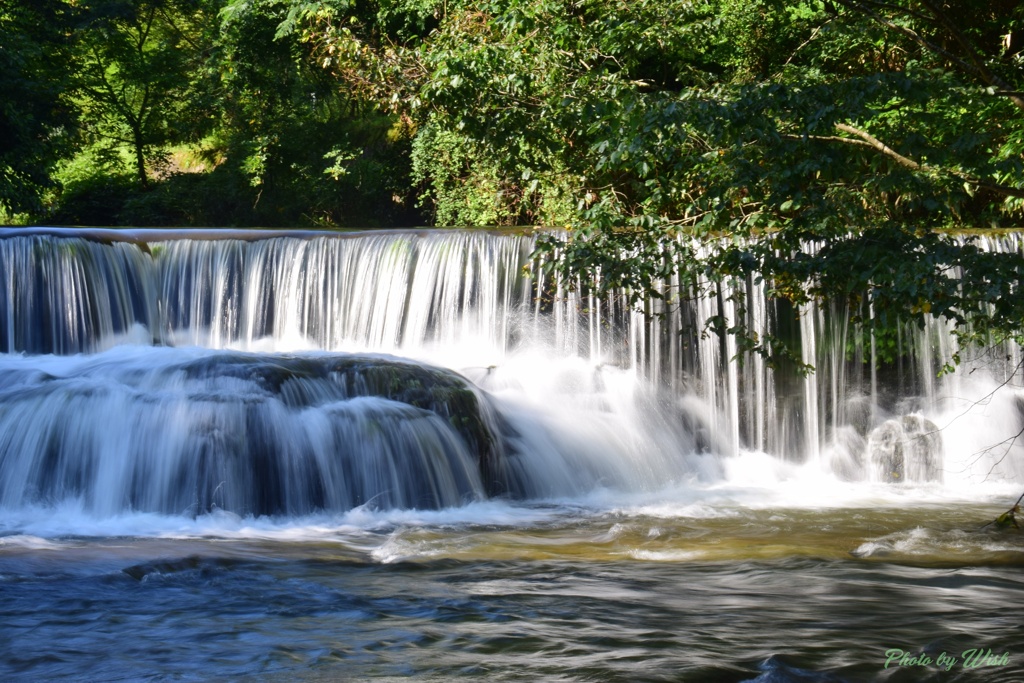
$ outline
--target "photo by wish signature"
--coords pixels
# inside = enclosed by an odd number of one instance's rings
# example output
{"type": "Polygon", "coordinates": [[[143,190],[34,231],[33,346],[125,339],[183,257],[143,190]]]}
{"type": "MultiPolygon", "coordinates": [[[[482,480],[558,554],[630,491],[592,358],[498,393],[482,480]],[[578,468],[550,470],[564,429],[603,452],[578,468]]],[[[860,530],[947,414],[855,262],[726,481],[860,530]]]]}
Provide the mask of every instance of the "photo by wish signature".
{"type": "Polygon", "coordinates": [[[912,652],[897,648],[890,648],[885,651],[885,663],[883,668],[887,669],[891,667],[932,667],[948,671],[956,667],[967,669],[976,669],[986,667],[1007,666],[1010,662],[1009,652],[998,653],[986,648],[968,648],[959,653],[950,653],[943,651],[936,656],[923,652],[912,652]]]}

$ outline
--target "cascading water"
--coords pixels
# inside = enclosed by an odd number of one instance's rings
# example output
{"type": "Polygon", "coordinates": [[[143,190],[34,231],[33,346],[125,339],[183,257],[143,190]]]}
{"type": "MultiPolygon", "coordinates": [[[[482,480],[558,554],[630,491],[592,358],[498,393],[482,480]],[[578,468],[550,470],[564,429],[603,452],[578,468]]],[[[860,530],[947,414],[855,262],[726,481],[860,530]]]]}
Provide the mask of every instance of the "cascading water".
{"type": "MultiPolygon", "coordinates": [[[[898,368],[881,384],[859,328],[848,327],[842,310],[811,308],[798,316],[767,299],[760,284],[741,283],[755,328],[797,335],[817,373],[803,378],[771,371],[757,357],[738,363],[734,343],[701,333],[700,322],[713,315],[734,318],[728,282],[712,297],[698,298],[650,320],[609,300],[546,289],[529,275],[532,236],[459,231],[344,234],[168,233],[21,231],[0,240],[0,343],[5,390],[0,398],[0,504],[7,507],[80,498],[90,510],[110,514],[123,509],[196,514],[220,507],[241,514],[297,514],[371,504],[384,507],[445,507],[491,495],[537,498],[581,495],[598,487],[640,492],[722,474],[720,459],[755,450],[813,465],[844,479],[970,482],[981,477],[1021,481],[1019,399],[1011,388],[985,393],[1017,372],[1021,352],[1015,346],[996,350],[1003,362],[981,368],[981,357],[966,369],[986,379],[934,378],[945,338],[941,324],[902,330],[913,366],[898,368]],[[341,368],[357,362],[389,377],[390,386],[358,387],[341,368]],[[393,353],[416,361],[382,358],[372,362],[349,353],[393,353]],[[970,431],[996,410],[1001,418],[979,433],[970,431]],[[422,363],[457,369],[461,376],[422,363]]],[[[989,248],[1020,249],[1018,235],[990,239],[989,248]]]]}
{"type": "Polygon", "coordinates": [[[485,496],[482,472],[496,477],[502,463],[477,393],[459,376],[389,359],[352,356],[333,358],[209,354],[193,349],[182,353],[106,354],[59,363],[54,375],[23,359],[14,359],[0,369],[4,390],[0,398],[0,453],[0,498],[10,506],[77,495],[94,513],[112,515],[126,508],[170,514],[204,513],[217,508],[252,515],[309,513],[318,509],[345,510],[373,501],[384,507],[440,507],[456,505],[485,496]]]}
{"type": "MultiPolygon", "coordinates": [[[[508,680],[867,681],[905,676],[938,681],[976,667],[980,647],[993,654],[971,680],[1019,682],[1022,538],[1015,530],[984,524],[1011,504],[1024,480],[1019,348],[958,349],[966,364],[955,373],[937,376],[951,339],[942,325],[891,328],[874,335],[848,321],[873,315],[832,305],[793,311],[754,281],[717,284],[715,296],[645,302],[646,315],[623,307],[624,296],[563,290],[532,260],[533,236],[481,231],[415,231],[362,233],[11,229],[0,232],[0,678],[6,680],[315,680],[401,678],[508,680]],[[788,340],[817,371],[808,376],[736,355],[736,344],[703,331],[709,315],[731,322],[741,314],[752,328],[788,340]],[[892,651],[958,659],[930,678],[927,666],[897,670],[887,658],[892,651]]],[[[1021,250],[1019,235],[984,239],[987,248],[1021,250]]]]}
{"type": "MultiPolygon", "coordinates": [[[[543,402],[525,400],[504,368],[519,349],[534,349],[552,331],[543,314],[531,310],[534,288],[523,271],[533,246],[530,237],[451,232],[299,237],[247,234],[245,239],[176,239],[148,242],[101,241],[75,236],[14,236],[2,241],[3,299],[6,391],[0,401],[0,505],[14,506],[79,498],[91,512],[109,514],[122,510],[198,514],[217,508],[240,514],[301,514],[319,510],[342,511],[365,504],[382,507],[448,507],[493,494],[527,498],[577,495],[601,486],[643,491],[701,473],[693,442],[652,394],[624,379],[620,370],[582,361],[586,351],[572,347],[565,356],[538,358],[565,406],[553,417],[543,402]],[[374,388],[359,387],[338,367],[352,365],[355,351],[406,355],[422,362],[382,358],[360,362],[379,377],[374,388]],[[426,359],[454,367],[503,398],[491,398],[460,377],[421,363],[426,359]],[[263,351],[243,358],[226,350],[263,351]],[[59,359],[47,354],[86,353],[59,359]]],[[[591,357],[601,357],[601,346],[589,338],[591,357]]],[[[565,319],[576,315],[571,305],[560,301],[565,319]]],[[[555,333],[554,349],[569,345],[555,333]]]]}

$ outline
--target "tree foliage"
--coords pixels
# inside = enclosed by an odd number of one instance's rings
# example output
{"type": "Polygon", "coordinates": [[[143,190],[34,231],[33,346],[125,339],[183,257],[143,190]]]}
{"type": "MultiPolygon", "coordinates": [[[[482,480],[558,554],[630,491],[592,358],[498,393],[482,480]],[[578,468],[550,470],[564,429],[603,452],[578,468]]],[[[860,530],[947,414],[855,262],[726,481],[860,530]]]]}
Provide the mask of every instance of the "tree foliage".
{"type": "Polygon", "coordinates": [[[0,0],[0,90],[3,94],[0,104],[0,214],[40,211],[43,192],[52,186],[52,171],[56,163],[66,152],[70,136],[76,124],[74,108],[68,96],[68,72],[66,68],[69,46],[66,36],[70,10],[64,3],[54,0],[26,3],[13,0],[0,0]]]}
{"type": "Polygon", "coordinates": [[[76,32],[78,68],[73,74],[79,103],[94,139],[105,142],[108,149],[126,148],[129,152],[135,176],[140,186],[147,187],[153,167],[158,166],[163,152],[168,145],[189,139],[187,124],[197,101],[189,96],[190,77],[196,66],[189,61],[198,56],[193,48],[202,39],[200,26],[209,19],[195,16],[204,10],[201,4],[192,0],[93,0],[79,8],[79,25],[76,32]]]}
{"type": "MultiPolygon", "coordinates": [[[[964,339],[993,340],[1020,335],[1022,256],[988,253],[962,232],[1019,226],[1024,207],[1024,9],[1012,0],[438,0],[96,0],[78,3],[52,1],[52,6],[77,17],[71,62],[86,134],[82,149],[95,149],[97,139],[117,140],[132,153],[138,185],[154,185],[120,208],[115,219],[236,224],[393,224],[424,219],[445,225],[543,225],[567,229],[541,242],[566,280],[641,300],[690,296],[733,279],[763,278],[772,296],[798,305],[814,298],[845,302],[883,327],[944,316],[964,339]],[[155,173],[153,160],[168,157],[188,144],[205,163],[203,174],[155,173]]],[[[731,329],[748,349],[775,356],[789,351],[780,340],[759,337],[740,322],[731,329]]],[[[69,88],[53,71],[33,71],[53,99],[69,88]]],[[[29,15],[5,10],[5,29],[33,35],[29,15]]],[[[14,51],[29,63],[39,55],[23,40],[14,51]]],[[[45,186],[47,166],[41,162],[26,165],[45,186]]],[[[82,200],[64,193],[64,207],[82,200]]]]}

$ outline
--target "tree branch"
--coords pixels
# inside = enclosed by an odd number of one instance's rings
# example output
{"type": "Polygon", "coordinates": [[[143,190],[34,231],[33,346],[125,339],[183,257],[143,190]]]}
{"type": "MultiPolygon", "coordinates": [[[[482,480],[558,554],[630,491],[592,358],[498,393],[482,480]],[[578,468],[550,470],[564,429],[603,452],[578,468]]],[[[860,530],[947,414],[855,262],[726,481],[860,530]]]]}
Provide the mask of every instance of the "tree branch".
{"type": "Polygon", "coordinates": [[[939,46],[927,40],[914,30],[897,24],[873,11],[862,4],[853,0],[834,0],[847,8],[865,15],[882,25],[906,36],[926,49],[951,61],[962,69],[978,77],[982,76],[975,67],[939,46]]]}
{"type": "Polygon", "coordinates": [[[901,165],[916,170],[922,170],[922,165],[900,154],[876,138],[864,131],[844,123],[837,122],[833,125],[840,131],[845,132],[858,137],[869,146],[896,160],[901,165]]]}
{"type": "MultiPolygon", "coordinates": [[[[997,87],[1006,92],[1012,91],[1011,86],[1004,81],[996,74],[989,69],[984,60],[977,52],[959,29],[954,21],[933,2],[929,0],[921,0],[929,8],[936,17],[940,21],[968,55],[975,68],[985,82],[991,86],[997,87]]],[[[1008,94],[1009,99],[1020,109],[1024,112],[1024,98],[1017,94],[1008,94]]]]}
{"type": "Polygon", "coordinates": [[[931,171],[938,172],[942,171],[976,187],[979,189],[1010,197],[1024,198],[1024,189],[990,182],[965,174],[958,173],[948,170],[939,169],[922,164],[900,154],[890,147],[867,132],[841,122],[833,124],[837,130],[857,137],[783,134],[781,137],[788,139],[833,142],[867,147],[880,152],[891,158],[902,166],[917,171],[931,171]]]}
{"type": "Polygon", "coordinates": [[[997,87],[1003,90],[1016,107],[1024,111],[1024,98],[1015,92],[1009,85],[990,70],[979,56],[973,46],[959,30],[954,22],[932,2],[928,0],[922,0],[923,4],[932,12],[934,19],[944,27],[967,55],[969,61],[964,60],[945,49],[926,39],[917,32],[907,27],[902,26],[875,12],[871,8],[856,0],[835,0],[838,4],[869,17],[882,25],[908,37],[922,47],[948,60],[965,72],[974,76],[988,85],[997,87]]]}
{"type": "Polygon", "coordinates": [[[793,140],[810,140],[830,142],[839,142],[847,144],[864,146],[873,148],[875,146],[863,140],[839,136],[808,135],[786,134],[781,134],[780,137],[793,140]]]}
{"type": "Polygon", "coordinates": [[[968,176],[958,176],[963,178],[965,181],[975,185],[977,188],[1006,196],[1018,198],[1024,198],[1024,190],[1004,185],[994,183],[990,183],[968,176]]]}
{"type": "Polygon", "coordinates": [[[789,65],[796,56],[798,52],[813,41],[821,31],[824,28],[834,20],[831,17],[820,25],[815,27],[810,36],[792,52],[782,66],[783,68],[789,65]]]}

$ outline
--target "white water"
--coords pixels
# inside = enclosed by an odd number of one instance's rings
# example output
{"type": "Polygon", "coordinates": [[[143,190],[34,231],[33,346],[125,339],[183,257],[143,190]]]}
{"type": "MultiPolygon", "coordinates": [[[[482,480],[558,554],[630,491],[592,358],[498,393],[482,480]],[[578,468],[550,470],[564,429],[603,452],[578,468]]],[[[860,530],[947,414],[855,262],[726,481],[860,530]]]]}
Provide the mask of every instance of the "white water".
{"type": "MultiPolygon", "coordinates": [[[[607,300],[548,290],[524,272],[532,246],[531,237],[473,232],[426,232],[229,239],[182,239],[104,244],[72,236],[12,235],[0,240],[0,364],[6,383],[0,390],[0,531],[44,538],[60,535],[330,535],[330,529],[449,523],[535,524],[550,513],[540,503],[680,517],[733,514],[740,509],[1012,500],[1024,477],[1018,348],[977,357],[954,375],[935,378],[949,339],[939,324],[912,334],[913,360],[887,386],[877,378],[869,349],[828,310],[809,309],[798,321],[805,357],[819,369],[809,379],[776,376],[756,358],[738,365],[733,347],[684,323],[720,312],[718,300],[702,300],[652,322],[607,300]],[[471,453],[446,421],[387,398],[293,383],[317,398],[297,407],[263,385],[231,374],[184,378],[182,365],[197,360],[217,365],[243,351],[248,363],[318,362],[348,353],[382,353],[456,371],[479,389],[484,406],[501,424],[512,499],[489,500],[471,453]],[[939,481],[880,482],[868,454],[869,431],[905,414],[928,419],[941,435],[939,481]],[[251,437],[255,418],[283,480],[262,517],[246,492],[252,463],[225,464],[252,454],[239,440],[251,437]],[[209,452],[219,453],[221,469],[204,478],[192,468],[209,452]],[[351,466],[337,468],[338,444],[351,444],[351,466]],[[349,490],[338,481],[355,476],[374,480],[349,490]],[[401,482],[412,471],[432,473],[427,481],[401,482]],[[418,511],[424,489],[428,506],[441,511],[418,511]]],[[[746,293],[758,325],[779,324],[772,304],[753,286],[746,293]]],[[[990,248],[1021,248],[1013,235],[990,248]]]]}

